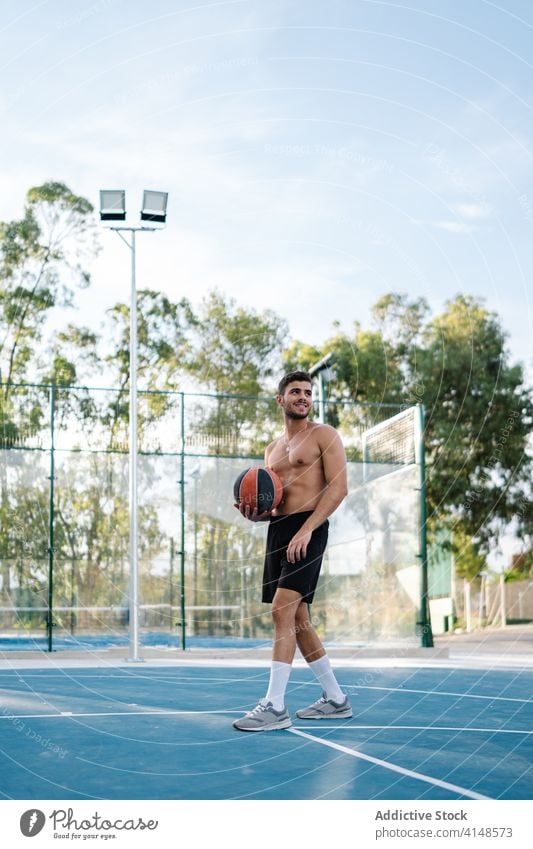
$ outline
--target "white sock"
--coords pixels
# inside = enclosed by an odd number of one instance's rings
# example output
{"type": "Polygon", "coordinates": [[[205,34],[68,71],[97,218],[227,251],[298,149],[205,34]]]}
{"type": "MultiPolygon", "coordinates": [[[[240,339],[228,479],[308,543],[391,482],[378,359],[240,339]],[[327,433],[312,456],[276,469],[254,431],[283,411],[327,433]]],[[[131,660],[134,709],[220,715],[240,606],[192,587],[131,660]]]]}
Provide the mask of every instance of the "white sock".
{"type": "Polygon", "coordinates": [[[319,659],[309,663],[309,667],[313,672],[321,685],[326,694],[326,698],[331,699],[337,703],[341,703],[345,700],[345,695],[340,688],[333,672],[331,666],[328,656],[324,655],[319,659]]]}
{"type": "Polygon", "coordinates": [[[291,664],[277,661],[272,661],[271,668],[269,685],[267,693],[265,697],[265,702],[271,702],[275,710],[279,711],[283,709],[285,705],[284,700],[285,692],[291,671],[291,664]]]}

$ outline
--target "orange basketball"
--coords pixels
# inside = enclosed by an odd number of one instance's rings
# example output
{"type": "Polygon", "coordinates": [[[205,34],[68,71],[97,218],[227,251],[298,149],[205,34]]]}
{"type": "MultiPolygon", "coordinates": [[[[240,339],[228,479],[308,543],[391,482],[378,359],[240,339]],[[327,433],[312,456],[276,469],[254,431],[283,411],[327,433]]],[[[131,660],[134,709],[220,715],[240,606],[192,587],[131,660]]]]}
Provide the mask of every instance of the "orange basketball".
{"type": "Polygon", "coordinates": [[[242,472],[235,481],[233,490],[236,503],[248,505],[252,511],[256,509],[259,514],[272,511],[280,504],[283,496],[283,485],[278,475],[271,468],[252,467],[242,472]]]}

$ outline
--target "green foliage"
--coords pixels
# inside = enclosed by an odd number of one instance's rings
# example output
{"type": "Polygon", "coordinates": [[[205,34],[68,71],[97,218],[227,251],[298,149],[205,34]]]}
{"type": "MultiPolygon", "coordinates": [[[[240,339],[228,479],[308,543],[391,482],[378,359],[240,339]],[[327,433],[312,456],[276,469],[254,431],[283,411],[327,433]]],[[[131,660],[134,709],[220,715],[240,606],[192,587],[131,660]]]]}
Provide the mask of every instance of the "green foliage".
{"type": "Polygon", "coordinates": [[[55,181],[50,181],[40,186],[31,188],[27,194],[28,205],[32,209],[38,208],[44,205],[47,209],[46,215],[57,224],[63,215],[67,217],[67,221],[63,223],[62,227],[75,225],[78,229],[93,211],[93,206],[87,199],[76,195],[63,183],[55,181]]]}
{"type": "MultiPolygon", "coordinates": [[[[144,289],[137,292],[137,378],[139,389],[155,392],[179,389],[191,355],[190,333],[197,323],[189,301],[183,298],[179,303],[172,302],[167,296],[153,290],[144,289]]],[[[93,355],[95,364],[104,363],[112,385],[119,389],[101,416],[101,423],[109,432],[109,447],[126,443],[129,418],[130,355],[130,308],[127,304],[117,303],[108,312],[109,325],[103,337],[97,340],[99,348],[106,342],[106,353],[93,355]]],[[[138,424],[140,439],[151,425],[166,414],[175,400],[163,394],[144,395],[139,410],[138,424]]]]}
{"type": "Polygon", "coordinates": [[[422,298],[410,301],[405,293],[388,293],[380,298],[372,308],[372,315],[381,335],[391,342],[400,357],[404,357],[412,352],[414,347],[419,341],[429,313],[429,307],[426,300],[422,298]]]}
{"type": "MultiPolygon", "coordinates": [[[[48,556],[47,551],[48,527],[48,483],[44,465],[39,462],[40,458],[17,451],[4,451],[0,470],[0,571],[2,592],[0,596],[3,605],[46,606],[48,556]]],[[[44,618],[42,614],[28,618],[19,623],[15,620],[15,624],[37,624],[42,627],[44,618]]]]}
{"type": "Polygon", "coordinates": [[[280,352],[287,330],[286,323],[270,310],[259,313],[236,306],[235,301],[214,290],[203,301],[196,321],[193,345],[186,369],[199,384],[219,394],[212,408],[198,405],[198,413],[195,419],[195,428],[211,452],[216,453],[226,452],[232,444],[238,453],[238,443],[247,442],[252,452],[261,454],[272,433],[273,422],[270,413],[275,409],[257,403],[256,396],[261,395],[272,378],[276,384],[281,365],[280,352]],[[225,394],[251,396],[249,400],[241,399],[237,404],[233,398],[221,397],[225,394]]]}
{"type": "Polygon", "coordinates": [[[326,340],[321,350],[293,341],[287,355],[291,365],[304,364],[311,356],[317,360],[332,350],[335,354],[336,381],[328,386],[330,399],[416,404],[423,403],[428,411],[425,436],[428,482],[429,519],[431,527],[448,521],[457,522],[484,552],[514,518],[520,532],[531,535],[531,511],[524,508],[530,491],[531,463],[527,450],[533,410],[531,393],[525,385],[522,366],[510,363],[505,337],[496,315],[488,311],[481,300],[463,294],[449,301],[440,315],[430,319],[426,302],[422,298],[411,302],[406,295],[392,293],[381,298],[372,310],[378,330],[366,331],[356,324],[353,338],[342,332],[326,340]]]}
{"type": "Polygon", "coordinates": [[[478,577],[481,572],[486,569],[486,561],[485,556],[481,553],[479,544],[473,541],[471,537],[463,527],[456,525],[454,529],[452,546],[454,555],[456,576],[464,578],[470,581],[478,577]]]}
{"type": "Polygon", "coordinates": [[[65,387],[75,385],[78,381],[79,375],[86,378],[88,370],[95,371],[100,364],[97,351],[98,337],[96,333],[85,327],[79,327],[73,324],[67,324],[65,328],[57,332],[53,339],[50,352],[51,369],[43,374],[43,382],[50,384],[54,384],[59,387],[65,387]]]}
{"type": "Polygon", "coordinates": [[[242,628],[243,636],[257,636],[261,631],[261,606],[258,601],[256,587],[260,585],[264,550],[263,540],[237,526],[213,517],[198,514],[188,517],[191,524],[188,534],[189,540],[196,531],[196,550],[193,554],[194,571],[187,578],[188,604],[209,606],[240,597],[242,605],[241,611],[211,611],[195,610],[192,624],[192,633],[212,635],[223,632],[236,637],[242,628]]]}
{"type": "Polygon", "coordinates": [[[533,548],[521,553],[513,555],[510,569],[508,569],[505,575],[505,580],[508,581],[529,580],[533,578],[533,548]]]}
{"type": "Polygon", "coordinates": [[[319,348],[315,346],[293,340],[283,352],[283,369],[284,373],[300,370],[307,371],[316,363],[321,359],[322,355],[319,348]]]}
{"type": "Polygon", "coordinates": [[[270,310],[260,313],[237,306],[233,298],[225,298],[219,291],[211,291],[202,303],[195,328],[196,338],[188,369],[200,384],[217,393],[223,393],[256,396],[261,394],[268,379],[277,375],[280,365],[280,351],[288,329],[285,321],[270,310]]]}
{"type": "MultiPolygon", "coordinates": [[[[123,605],[126,596],[128,563],[128,536],[129,532],[127,486],[127,458],[103,454],[80,455],[72,453],[58,471],[60,483],[56,490],[55,523],[56,533],[55,544],[57,552],[56,567],[56,593],[61,602],[84,606],[105,605],[123,605]]],[[[158,555],[163,544],[163,535],[160,531],[156,508],[152,505],[140,505],[138,517],[139,523],[139,555],[141,559],[151,559],[158,555]]],[[[143,463],[141,481],[151,472],[143,463]]]]}
{"type": "Polygon", "coordinates": [[[444,513],[458,518],[472,537],[480,540],[484,549],[515,516],[523,485],[527,485],[531,475],[531,460],[527,456],[527,443],[533,409],[530,391],[525,387],[522,367],[510,364],[503,334],[496,315],[487,311],[480,301],[466,296],[459,296],[447,304],[444,313],[429,323],[424,334],[424,348],[419,352],[417,379],[421,387],[420,397],[427,409],[426,441],[429,465],[429,501],[435,515],[444,513]]]}
{"type": "MultiPolygon", "coordinates": [[[[189,338],[191,330],[197,323],[189,302],[184,298],[177,304],[161,293],[153,290],[144,289],[137,292],[137,359],[138,383],[143,389],[166,390],[178,389],[191,348],[189,338]]],[[[123,387],[129,384],[130,357],[130,306],[122,303],[118,303],[107,312],[110,322],[109,337],[113,342],[104,359],[112,379],[112,385],[123,387]]]]}
{"type": "MultiPolygon", "coordinates": [[[[44,325],[52,309],[58,306],[67,306],[71,303],[74,288],[87,286],[90,278],[83,264],[95,251],[91,216],[92,206],[87,200],[74,194],[63,183],[49,182],[29,190],[23,216],[20,220],[0,223],[0,372],[3,382],[0,398],[0,419],[4,427],[4,435],[14,440],[31,431],[39,417],[33,409],[30,421],[16,414],[11,397],[13,383],[39,379],[41,345],[44,325]]],[[[75,373],[71,365],[64,356],[56,354],[53,370],[62,382],[71,379],[75,373]]]]}
{"type": "Polygon", "coordinates": [[[381,332],[364,330],[356,322],[352,338],[341,331],[326,340],[321,349],[293,341],[284,359],[287,370],[300,367],[308,368],[328,353],[333,353],[335,358],[334,362],[335,380],[331,387],[330,396],[336,399],[347,399],[351,401],[381,401],[385,403],[401,403],[402,377],[394,348],[383,336],[381,332]]]}

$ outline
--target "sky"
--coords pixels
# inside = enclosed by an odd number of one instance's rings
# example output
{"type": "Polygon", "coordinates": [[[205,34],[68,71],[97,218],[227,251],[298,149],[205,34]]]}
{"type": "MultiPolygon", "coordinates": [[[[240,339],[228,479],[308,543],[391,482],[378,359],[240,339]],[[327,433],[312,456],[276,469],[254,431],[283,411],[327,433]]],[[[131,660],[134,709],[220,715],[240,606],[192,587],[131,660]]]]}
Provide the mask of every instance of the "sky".
{"type": "MultiPolygon", "coordinates": [[[[111,0],[4,0],[0,4],[1,123],[0,148],[0,220],[20,216],[28,187],[59,179],[97,205],[99,188],[125,188],[129,223],[137,224],[143,188],[169,191],[168,225],[163,232],[138,236],[138,284],[197,302],[215,286],[254,310],[272,308],[288,321],[292,337],[318,345],[331,334],[335,319],[349,332],[356,320],[368,326],[372,304],[385,292],[399,291],[426,298],[435,312],[460,291],[481,297],[500,315],[513,358],[532,367],[530,276],[533,256],[532,67],[533,6],[526,0],[408,0],[226,0],[222,2],[111,0]]],[[[92,268],[93,286],[77,296],[78,311],[59,318],[96,326],[112,303],[128,299],[130,267],[127,249],[112,232],[101,231],[102,250],[92,268]]]]}

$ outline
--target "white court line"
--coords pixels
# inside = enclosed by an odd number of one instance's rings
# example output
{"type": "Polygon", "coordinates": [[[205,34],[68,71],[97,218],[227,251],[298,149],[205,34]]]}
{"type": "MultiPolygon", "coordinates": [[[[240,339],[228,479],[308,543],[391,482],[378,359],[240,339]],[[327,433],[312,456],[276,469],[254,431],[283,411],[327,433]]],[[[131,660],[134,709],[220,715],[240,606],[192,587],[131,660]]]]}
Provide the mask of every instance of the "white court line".
{"type": "MultiPolygon", "coordinates": [[[[335,731],[341,731],[346,729],[355,730],[363,730],[368,729],[381,730],[412,730],[435,731],[470,732],[474,732],[496,734],[502,733],[524,735],[533,735],[533,731],[490,728],[460,727],[426,726],[398,725],[392,724],[388,725],[334,725],[335,731]]],[[[307,726],[303,725],[294,726],[299,730],[317,730],[316,724],[307,726]]]]}
{"type": "MultiPolygon", "coordinates": [[[[331,658],[333,668],[366,669],[427,669],[434,670],[453,669],[459,671],[472,671],[487,670],[499,672],[519,669],[527,674],[533,672],[533,656],[508,657],[488,655],[479,659],[475,656],[456,655],[449,659],[429,658],[420,657],[414,658],[377,657],[331,658]]],[[[248,659],[237,658],[217,659],[207,659],[199,657],[175,658],[146,658],[144,669],[184,669],[188,667],[245,668],[261,668],[270,669],[271,657],[248,659]]],[[[54,658],[53,669],[128,669],[127,659],[119,660],[111,658],[92,660],[72,658],[54,658]]],[[[4,652],[0,650],[0,669],[12,670],[43,669],[43,661],[14,658],[6,661],[4,652]]],[[[296,659],[293,664],[294,668],[306,669],[306,662],[302,659],[296,659]]]]}
{"type": "MultiPolygon", "coordinates": [[[[68,711],[46,714],[8,714],[0,715],[0,720],[7,720],[36,718],[97,717],[117,716],[121,717],[134,716],[160,716],[193,715],[240,714],[242,710],[223,709],[219,710],[174,710],[148,709],[143,710],[120,712],[98,712],[76,713],[68,711]]],[[[533,731],[506,729],[462,727],[420,726],[389,724],[391,725],[335,725],[335,731],[348,729],[353,730],[413,730],[436,731],[469,732],[488,733],[492,734],[501,733],[524,735],[533,735],[533,731]]],[[[317,730],[316,724],[307,726],[299,725],[296,729],[317,730]]]]}
{"type": "MultiPolygon", "coordinates": [[[[96,674],[82,675],[74,674],[68,670],[56,673],[27,673],[15,671],[5,675],[9,675],[8,684],[12,682],[18,684],[29,679],[41,679],[45,680],[58,679],[62,681],[85,681],[100,680],[113,683],[118,681],[136,684],[140,681],[145,681],[149,683],[155,682],[174,683],[178,684],[185,681],[194,683],[213,682],[228,683],[241,682],[245,680],[253,680],[254,676],[243,679],[242,674],[237,677],[230,678],[216,677],[185,676],[173,677],[160,677],[164,674],[159,670],[154,670],[155,675],[144,675],[136,673],[128,675],[104,674],[96,674]]],[[[258,675],[264,676],[266,671],[262,669],[258,675]]],[[[0,683],[4,673],[0,670],[0,683]]],[[[2,682],[4,686],[6,682],[2,682]]]]}
{"type": "MultiPolygon", "coordinates": [[[[444,696],[456,698],[464,698],[494,701],[506,701],[533,705],[533,699],[475,694],[432,690],[427,690],[399,687],[384,687],[354,684],[346,684],[341,681],[339,685],[345,689],[360,690],[372,690],[396,693],[409,693],[436,696],[444,696]]],[[[58,676],[62,679],[87,680],[101,678],[112,682],[118,680],[136,683],[140,680],[153,681],[152,676],[122,676],[115,680],[109,675],[70,676],[64,673],[27,674],[20,673],[20,678],[41,677],[45,679],[58,676]]],[[[243,681],[242,677],[230,678],[216,678],[194,676],[190,677],[185,676],[174,680],[177,685],[185,681],[192,683],[212,682],[217,683],[238,683],[243,681]]],[[[293,679],[290,684],[304,685],[313,684],[312,680],[301,680],[293,679]]],[[[246,678],[244,682],[252,682],[254,678],[246,678]]],[[[166,679],[165,683],[174,682],[170,679],[166,679]]],[[[17,678],[14,683],[19,683],[17,672],[17,678]]],[[[0,676],[4,673],[0,672],[0,676]]]]}
{"type": "Polygon", "coordinates": [[[459,786],[399,766],[370,756],[332,741],[319,738],[292,727],[285,730],[290,733],[294,734],[342,752],[356,758],[363,760],[408,777],[454,792],[472,799],[485,800],[490,800],[491,798],[459,786]]]}
{"type": "Polygon", "coordinates": [[[431,691],[416,689],[412,689],[401,687],[394,688],[351,684],[340,684],[346,689],[364,689],[393,692],[398,693],[411,693],[438,696],[444,696],[464,698],[478,699],[494,701],[494,700],[503,701],[518,702],[533,705],[533,700],[520,698],[499,696],[481,695],[465,693],[447,692],[432,690],[431,691]]]}
{"type": "Polygon", "coordinates": [[[78,713],[63,712],[48,714],[16,714],[0,715],[0,720],[7,720],[12,721],[16,719],[43,718],[98,717],[117,716],[121,717],[136,716],[156,716],[189,715],[235,714],[242,714],[244,710],[208,710],[202,711],[194,710],[142,710],[140,711],[114,712],[100,712],[78,713]]]}

